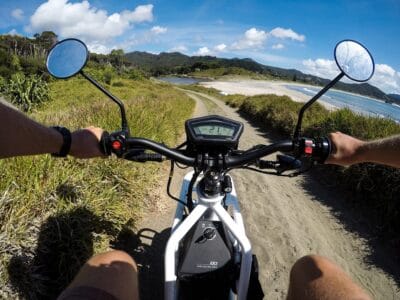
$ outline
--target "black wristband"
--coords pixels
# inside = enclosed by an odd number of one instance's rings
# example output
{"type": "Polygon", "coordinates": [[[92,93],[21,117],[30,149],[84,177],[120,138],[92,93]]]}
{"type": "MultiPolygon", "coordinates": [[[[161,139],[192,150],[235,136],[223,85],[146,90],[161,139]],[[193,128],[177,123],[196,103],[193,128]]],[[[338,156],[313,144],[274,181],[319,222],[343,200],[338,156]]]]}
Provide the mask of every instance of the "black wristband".
{"type": "Polygon", "coordinates": [[[57,153],[53,153],[52,156],[57,157],[65,157],[69,154],[71,146],[71,142],[72,138],[71,137],[71,133],[67,128],[58,126],[55,126],[50,128],[54,129],[60,133],[63,137],[63,143],[59,152],[57,153]]]}

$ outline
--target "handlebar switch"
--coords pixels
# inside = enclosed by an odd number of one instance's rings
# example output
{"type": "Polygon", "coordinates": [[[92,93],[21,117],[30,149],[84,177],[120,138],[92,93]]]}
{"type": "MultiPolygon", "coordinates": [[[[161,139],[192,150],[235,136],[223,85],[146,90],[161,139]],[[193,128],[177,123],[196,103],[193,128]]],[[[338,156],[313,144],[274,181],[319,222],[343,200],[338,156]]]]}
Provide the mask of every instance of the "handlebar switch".
{"type": "Polygon", "coordinates": [[[122,143],[118,140],[116,140],[112,142],[112,145],[111,145],[114,151],[119,151],[122,147],[122,143]]]}
{"type": "Polygon", "coordinates": [[[109,144],[110,150],[114,153],[119,157],[122,157],[127,150],[126,139],[126,133],[121,131],[119,132],[115,132],[110,134],[109,139],[109,144]]]}
{"type": "Polygon", "coordinates": [[[329,139],[325,137],[324,137],[314,139],[308,138],[303,138],[300,140],[299,147],[299,153],[300,155],[313,158],[313,160],[319,163],[323,163],[329,155],[331,151],[331,143],[329,139]]]}
{"type": "Polygon", "coordinates": [[[313,154],[314,145],[314,141],[311,139],[305,138],[301,141],[303,142],[302,149],[303,149],[302,154],[306,156],[312,156],[313,154]]]}

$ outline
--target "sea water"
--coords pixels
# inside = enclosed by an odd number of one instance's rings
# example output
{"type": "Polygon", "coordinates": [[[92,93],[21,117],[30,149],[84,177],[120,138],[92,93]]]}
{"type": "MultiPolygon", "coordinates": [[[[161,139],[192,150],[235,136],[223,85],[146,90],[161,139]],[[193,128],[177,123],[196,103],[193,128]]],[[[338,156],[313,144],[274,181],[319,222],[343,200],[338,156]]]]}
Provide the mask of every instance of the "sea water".
{"type": "MultiPolygon", "coordinates": [[[[353,111],[360,114],[364,115],[377,117],[388,118],[400,123],[400,106],[387,103],[383,101],[364,96],[352,94],[335,90],[330,90],[324,94],[320,99],[338,108],[348,108],[353,111]]],[[[290,85],[285,85],[286,88],[296,91],[300,92],[311,97],[318,93],[320,88],[310,86],[290,85]]]]}

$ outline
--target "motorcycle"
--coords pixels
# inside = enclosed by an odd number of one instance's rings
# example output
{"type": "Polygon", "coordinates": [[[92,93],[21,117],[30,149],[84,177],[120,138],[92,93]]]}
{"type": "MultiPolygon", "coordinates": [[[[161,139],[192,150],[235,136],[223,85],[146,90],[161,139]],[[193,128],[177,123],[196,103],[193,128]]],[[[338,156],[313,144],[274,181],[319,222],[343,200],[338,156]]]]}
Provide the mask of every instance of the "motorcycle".
{"type": "Polygon", "coordinates": [[[246,150],[238,150],[239,139],[243,131],[243,124],[227,118],[215,115],[190,119],[185,122],[186,142],[176,148],[171,148],[152,140],[131,136],[123,103],[83,71],[89,56],[88,49],[82,41],[75,39],[66,39],[54,45],[50,51],[46,63],[49,73],[56,78],[65,79],[80,73],[119,106],[121,117],[121,130],[102,136],[101,147],[107,155],[113,154],[120,158],[137,162],[157,161],[161,162],[168,158],[171,162],[171,171],[167,189],[168,195],[177,201],[176,213],[171,228],[171,233],[165,249],[165,268],[164,297],[169,300],[178,299],[263,299],[263,292],[258,281],[258,269],[256,257],[252,253],[251,244],[246,235],[244,224],[233,179],[229,173],[233,169],[242,168],[272,175],[287,176],[296,176],[306,171],[315,163],[323,163],[332,151],[332,146],[328,137],[319,137],[311,138],[302,136],[301,128],[304,112],[328,90],[344,76],[358,82],[364,82],[370,79],[374,72],[374,61],[368,50],[358,42],[351,40],[343,40],[336,45],[334,55],[340,73],[301,108],[292,138],[268,145],[258,145],[246,150]],[[170,185],[175,163],[194,168],[184,176],[179,199],[170,194],[170,185]],[[263,157],[279,151],[286,154],[277,154],[277,161],[264,160],[263,157]]]}

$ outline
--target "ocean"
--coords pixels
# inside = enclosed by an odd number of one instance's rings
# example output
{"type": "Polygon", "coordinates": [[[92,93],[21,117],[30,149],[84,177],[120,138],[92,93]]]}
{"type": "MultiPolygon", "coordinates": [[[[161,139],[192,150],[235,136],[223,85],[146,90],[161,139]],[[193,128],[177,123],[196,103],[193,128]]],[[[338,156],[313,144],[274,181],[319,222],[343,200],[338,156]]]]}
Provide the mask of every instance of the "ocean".
{"type": "MultiPolygon", "coordinates": [[[[377,117],[388,118],[400,123],[400,106],[396,105],[389,104],[382,101],[367,97],[359,95],[351,94],[344,92],[336,90],[330,90],[323,95],[320,99],[332,105],[340,108],[344,108],[346,107],[357,113],[364,115],[377,117]]],[[[296,91],[300,92],[311,97],[315,95],[321,88],[308,86],[289,85],[285,85],[286,88],[296,91]]]]}

